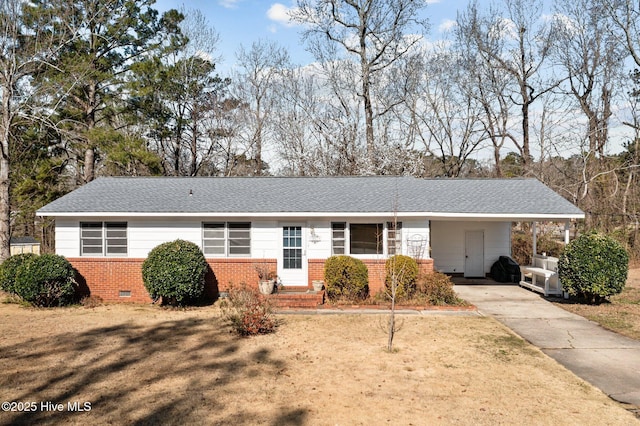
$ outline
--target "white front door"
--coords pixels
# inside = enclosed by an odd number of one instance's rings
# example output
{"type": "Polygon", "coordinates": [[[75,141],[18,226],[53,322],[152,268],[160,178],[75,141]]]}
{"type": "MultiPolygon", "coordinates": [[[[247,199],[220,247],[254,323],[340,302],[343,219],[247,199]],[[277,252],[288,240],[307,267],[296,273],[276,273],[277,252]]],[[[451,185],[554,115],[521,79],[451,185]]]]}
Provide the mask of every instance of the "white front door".
{"type": "Polygon", "coordinates": [[[304,236],[304,226],[300,224],[283,224],[281,228],[282,236],[278,259],[278,275],[280,280],[284,286],[308,286],[306,251],[306,242],[304,236]]]}
{"type": "Polygon", "coordinates": [[[475,231],[465,231],[465,262],[464,277],[485,277],[484,266],[484,230],[475,231]]]}

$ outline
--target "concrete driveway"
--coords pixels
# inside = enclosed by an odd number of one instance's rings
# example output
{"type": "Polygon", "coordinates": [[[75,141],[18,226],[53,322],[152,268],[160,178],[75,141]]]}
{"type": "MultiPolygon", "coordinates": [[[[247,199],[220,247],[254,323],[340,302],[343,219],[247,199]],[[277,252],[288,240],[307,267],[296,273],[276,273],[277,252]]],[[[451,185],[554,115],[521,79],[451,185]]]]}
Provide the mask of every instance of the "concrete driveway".
{"type": "Polygon", "coordinates": [[[497,284],[493,285],[456,284],[454,288],[460,297],[477,306],[481,314],[492,316],[561,364],[617,401],[640,407],[640,342],[604,329],[595,323],[557,307],[538,294],[514,285],[497,284]]]}

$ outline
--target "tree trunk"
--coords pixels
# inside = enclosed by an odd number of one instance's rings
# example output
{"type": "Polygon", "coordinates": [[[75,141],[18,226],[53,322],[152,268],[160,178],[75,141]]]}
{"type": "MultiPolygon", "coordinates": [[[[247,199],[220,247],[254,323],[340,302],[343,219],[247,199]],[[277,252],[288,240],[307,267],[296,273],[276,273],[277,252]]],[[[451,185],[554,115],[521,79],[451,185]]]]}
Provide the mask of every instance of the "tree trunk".
{"type": "MultiPolygon", "coordinates": [[[[191,136],[190,150],[191,150],[190,169],[189,176],[196,176],[198,172],[198,128],[197,124],[193,124],[193,130],[191,136]]],[[[193,120],[197,122],[197,119],[193,120]]]]}
{"type": "Polygon", "coordinates": [[[263,167],[262,163],[263,135],[263,122],[264,118],[261,113],[262,105],[261,98],[258,94],[256,101],[256,109],[255,116],[257,127],[254,135],[255,149],[255,176],[261,176],[263,167]]]}
{"type": "MultiPolygon", "coordinates": [[[[86,115],[86,126],[88,131],[94,129],[96,125],[97,88],[97,83],[93,80],[88,86],[88,100],[85,113],[86,115]]],[[[86,141],[87,145],[84,154],[84,174],[83,179],[85,184],[91,182],[95,177],[95,149],[92,142],[89,137],[86,141]]]]}
{"type": "Polygon", "coordinates": [[[93,147],[90,146],[86,148],[84,155],[84,175],[83,177],[84,183],[88,183],[94,179],[95,175],[95,151],[93,147]]]}
{"type": "Polygon", "coordinates": [[[10,223],[10,214],[11,210],[10,197],[10,158],[9,154],[11,117],[11,90],[4,86],[2,96],[2,131],[0,145],[2,151],[0,157],[0,263],[10,257],[10,238],[11,234],[10,223]]]}
{"type": "Polygon", "coordinates": [[[522,130],[523,134],[522,147],[522,162],[525,176],[529,173],[530,162],[530,157],[529,134],[529,104],[528,100],[523,99],[522,112],[522,130]]]}
{"type": "Polygon", "coordinates": [[[373,109],[370,96],[370,84],[369,86],[368,75],[363,82],[363,94],[364,102],[366,142],[366,152],[369,163],[372,167],[376,165],[374,140],[373,121],[373,109]]]}
{"type": "Polygon", "coordinates": [[[369,82],[363,84],[363,90],[365,90],[364,97],[364,106],[365,128],[367,143],[367,158],[372,166],[376,165],[375,150],[375,143],[373,137],[373,107],[371,104],[371,96],[369,88],[369,82]]]}
{"type": "Polygon", "coordinates": [[[365,124],[366,146],[366,153],[369,164],[372,169],[376,170],[376,164],[374,140],[373,121],[373,108],[371,100],[371,68],[367,57],[366,34],[366,22],[361,21],[365,18],[361,17],[360,44],[360,59],[362,83],[362,96],[364,104],[365,124]]]}
{"type": "Polygon", "coordinates": [[[255,142],[256,142],[255,164],[255,176],[261,176],[262,174],[262,140],[261,135],[258,135],[255,142]]]}
{"type": "MultiPolygon", "coordinates": [[[[10,223],[10,187],[9,172],[10,160],[3,155],[0,161],[0,263],[10,257],[10,238],[11,234],[10,223]]],[[[3,140],[3,151],[5,148],[5,144],[3,140]]]]}
{"type": "Polygon", "coordinates": [[[500,147],[498,146],[494,143],[494,151],[493,149],[494,157],[494,173],[496,178],[501,178],[502,176],[502,171],[500,161],[500,147]]]}
{"type": "Polygon", "coordinates": [[[393,348],[393,342],[395,331],[395,304],[393,299],[392,301],[392,306],[388,324],[388,337],[387,348],[388,352],[392,352],[393,348]]]}

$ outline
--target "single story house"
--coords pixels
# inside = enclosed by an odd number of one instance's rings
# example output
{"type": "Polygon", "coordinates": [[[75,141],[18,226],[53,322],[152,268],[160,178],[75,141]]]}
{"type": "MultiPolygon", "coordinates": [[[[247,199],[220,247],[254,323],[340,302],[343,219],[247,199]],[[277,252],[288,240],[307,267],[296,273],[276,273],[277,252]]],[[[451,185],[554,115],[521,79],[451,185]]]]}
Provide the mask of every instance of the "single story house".
{"type": "Polygon", "coordinates": [[[371,293],[383,289],[384,263],[388,256],[399,253],[415,257],[424,271],[435,270],[473,277],[485,276],[498,256],[511,254],[511,224],[515,221],[564,221],[568,241],[569,221],[584,218],[583,212],[536,179],[422,179],[410,177],[371,176],[367,177],[194,177],[119,177],[99,178],[41,208],[36,214],[55,218],[56,253],[65,256],[79,272],[91,292],[107,301],[150,301],[142,282],[141,265],[153,247],[179,238],[193,242],[202,248],[213,273],[207,284],[216,287],[213,291],[223,291],[232,283],[257,283],[256,264],[269,264],[284,286],[301,287],[323,278],[324,261],[333,254],[346,254],[362,259],[369,267],[371,293]]]}

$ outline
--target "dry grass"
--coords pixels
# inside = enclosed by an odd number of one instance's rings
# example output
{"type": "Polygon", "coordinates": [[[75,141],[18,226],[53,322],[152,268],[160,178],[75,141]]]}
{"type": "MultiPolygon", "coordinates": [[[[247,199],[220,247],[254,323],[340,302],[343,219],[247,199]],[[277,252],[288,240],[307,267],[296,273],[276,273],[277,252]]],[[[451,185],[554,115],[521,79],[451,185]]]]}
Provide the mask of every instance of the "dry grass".
{"type": "Polygon", "coordinates": [[[379,327],[385,316],[353,315],[280,316],[282,323],[276,334],[244,339],[236,338],[222,321],[216,306],[183,311],[147,306],[106,305],[95,308],[33,309],[11,304],[0,304],[0,396],[3,401],[91,402],[92,411],[80,413],[60,412],[12,413],[0,412],[0,424],[32,423],[45,424],[259,424],[276,425],[327,424],[591,424],[628,425],[637,421],[633,415],[492,319],[479,317],[406,316],[395,341],[396,353],[385,352],[386,335],[379,327]]]}
{"type": "Polygon", "coordinates": [[[575,313],[600,324],[606,328],[637,340],[640,340],[640,268],[629,269],[628,279],[625,288],[621,294],[611,297],[610,303],[605,303],[598,305],[589,305],[577,303],[571,301],[556,302],[557,305],[571,312],[575,313]]]}

